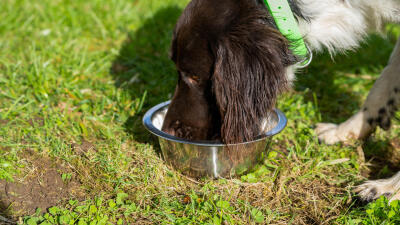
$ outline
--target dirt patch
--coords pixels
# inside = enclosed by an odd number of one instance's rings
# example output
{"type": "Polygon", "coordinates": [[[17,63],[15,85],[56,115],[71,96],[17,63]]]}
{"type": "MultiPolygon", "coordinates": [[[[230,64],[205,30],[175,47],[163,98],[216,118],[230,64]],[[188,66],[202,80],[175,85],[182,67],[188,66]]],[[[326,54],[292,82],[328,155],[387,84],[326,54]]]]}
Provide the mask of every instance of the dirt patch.
{"type": "Polygon", "coordinates": [[[10,216],[14,218],[25,215],[33,214],[37,208],[41,208],[43,211],[48,208],[57,204],[66,199],[75,198],[81,199],[83,195],[79,183],[72,172],[67,166],[53,160],[46,156],[41,155],[31,150],[26,150],[20,158],[23,158],[26,166],[23,174],[13,182],[9,182],[2,180],[0,182],[0,211],[4,211],[10,216]],[[61,177],[63,173],[65,177],[61,177]]]}

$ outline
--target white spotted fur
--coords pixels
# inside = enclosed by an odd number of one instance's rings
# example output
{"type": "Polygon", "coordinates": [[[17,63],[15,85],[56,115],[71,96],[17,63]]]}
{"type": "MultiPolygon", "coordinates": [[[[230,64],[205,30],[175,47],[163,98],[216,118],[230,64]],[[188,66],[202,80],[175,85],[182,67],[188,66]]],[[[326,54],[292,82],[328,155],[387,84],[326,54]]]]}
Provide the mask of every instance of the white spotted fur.
{"type": "Polygon", "coordinates": [[[299,18],[299,23],[300,29],[307,42],[311,48],[318,51],[326,48],[332,53],[357,48],[359,44],[366,36],[369,32],[382,30],[383,25],[389,22],[400,22],[400,0],[308,0],[297,0],[301,11],[307,17],[312,19],[309,21],[305,21],[299,18]]]}

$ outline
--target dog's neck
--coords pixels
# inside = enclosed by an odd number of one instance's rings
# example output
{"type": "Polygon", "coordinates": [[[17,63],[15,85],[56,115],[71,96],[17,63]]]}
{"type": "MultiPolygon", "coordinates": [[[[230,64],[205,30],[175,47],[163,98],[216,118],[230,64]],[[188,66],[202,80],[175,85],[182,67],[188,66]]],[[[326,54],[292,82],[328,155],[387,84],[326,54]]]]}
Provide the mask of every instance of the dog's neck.
{"type": "Polygon", "coordinates": [[[299,12],[295,13],[298,18],[300,29],[307,43],[313,50],[320,51],[326,47],[330,53],[338,52],[355,49],[370,31],[381,31],[384,25],[389,22],[400,22],[400,0],[385,0],[384,3],[380,0],[293,0],[292,3],[299,12]]]}

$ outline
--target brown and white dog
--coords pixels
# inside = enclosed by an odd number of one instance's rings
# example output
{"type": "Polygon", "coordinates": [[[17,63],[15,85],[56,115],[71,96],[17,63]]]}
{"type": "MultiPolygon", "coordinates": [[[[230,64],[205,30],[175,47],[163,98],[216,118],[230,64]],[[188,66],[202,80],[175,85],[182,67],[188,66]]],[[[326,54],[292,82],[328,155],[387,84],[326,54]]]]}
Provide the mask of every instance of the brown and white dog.
{"type": "MultiPolygon", "coordinates": [[[[277,29],[273,19],[269,13],[262,0],[192,0],[184,11],[175,28],[172,46],[172,59],[175,63],[179,76],[177,87],[163,125],[163,130],[173,135],[193,140],[219,139],[225,143],[248,141],[259,134],[263,120],[274,107],[278,94],[290,87],[298,59],[289,49],[290,43],[277,29]]],[[[357,48],[359,44],[367,35],[369,31],[379,31],[387,22],[400,23],[400,0],[288,0],[307,44],[314,52],[326,48],[332,53],[357,48]]],[[[318,124],[316,130],[321,141],[330,144],[354,138],[361,139],[369,135],[378,126],[388,130],[393,115],[400,103],[400,38],[387,65],[373,87],[360,111],[342,124],[318,124]]],[[[394,199],[400,199],[400,173],[386,180],[368,181],[356,189],[364,200],[372,200],[384,194],[394,199]]]]}

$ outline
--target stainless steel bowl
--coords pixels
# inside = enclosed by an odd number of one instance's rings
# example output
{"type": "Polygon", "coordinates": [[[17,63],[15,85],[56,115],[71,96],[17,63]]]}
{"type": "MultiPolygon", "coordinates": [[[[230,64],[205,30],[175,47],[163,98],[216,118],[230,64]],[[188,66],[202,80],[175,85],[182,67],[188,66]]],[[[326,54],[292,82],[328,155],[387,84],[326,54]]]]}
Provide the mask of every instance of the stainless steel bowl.
{"type": "Polygon", "coordinates": [[[271,115],[264,121],[264,131],[253,141],[243,143],[226,145],[222,143],[207,141],[191,141],[173,136],[161,131],[161,129],[170,101],[168,101],[157,105],[150,109],[145,115],[143,119],[143,124],[150,132],[158,137],[160,145],[165,161],[184,174],[195,178],[206,176],[210,176],[215,178],[230,177],[243,174],[257,164],[264,156],[268,152],[272,137],[282,131],[286,125],[287,120],[284,114],[276,108],[271,115]]]}

